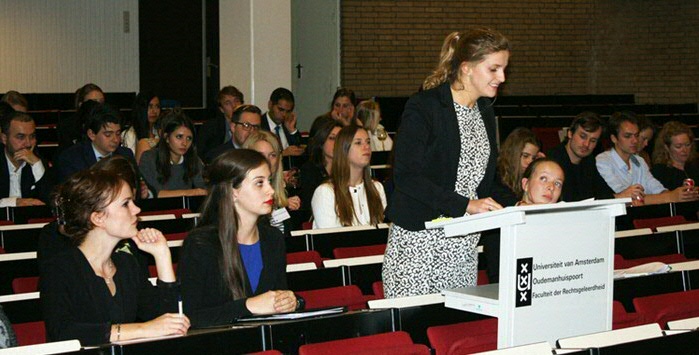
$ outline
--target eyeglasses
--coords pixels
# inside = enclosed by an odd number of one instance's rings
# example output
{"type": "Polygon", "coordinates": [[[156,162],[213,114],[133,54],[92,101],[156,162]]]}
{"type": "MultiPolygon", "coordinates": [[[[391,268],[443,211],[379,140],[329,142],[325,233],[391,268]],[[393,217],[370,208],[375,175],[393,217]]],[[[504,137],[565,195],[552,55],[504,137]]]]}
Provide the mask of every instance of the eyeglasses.
{"type": "Polygon", "coordinates": [[[247,122],[232,122],[236,125],[238,125],[242,126],[243,130],[247,131],[254,130],[258,130],[260,129],[260,125],[251,124],[247,122]]]}

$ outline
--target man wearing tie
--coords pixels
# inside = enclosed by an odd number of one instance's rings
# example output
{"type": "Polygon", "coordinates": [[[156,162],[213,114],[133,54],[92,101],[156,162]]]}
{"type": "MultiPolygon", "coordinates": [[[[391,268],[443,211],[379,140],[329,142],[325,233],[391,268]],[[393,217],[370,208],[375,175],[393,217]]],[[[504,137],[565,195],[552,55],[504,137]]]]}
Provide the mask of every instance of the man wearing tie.
{"type": "Polygon", "coordinates": [[[301,138],[300,133],[296,127],[297,119],[296,114],[293,112],[295,104],[292,92],[284,88],[277,88],[272,93],[268,105],[269,111],[262,117],[261,128],[275,134],[279,139],[281,144],[283,156],[297,156],[303,154],[304,149],[299,146],[301,138]]]}
{"type": "Polygon", "coordinates": [[[89,113],[85,125],[87,140],[78,143],[60,153],[56,162],[59,182],[63,182],[71,175],[77,172],[88,168],[95,164],[98,160],[108,157],[114,154],[126,157],[133,166],[137,166],[132,151],[121,146],[121,126],[122,120],[119,112],[104,104],[97,104],[89,113]]]}

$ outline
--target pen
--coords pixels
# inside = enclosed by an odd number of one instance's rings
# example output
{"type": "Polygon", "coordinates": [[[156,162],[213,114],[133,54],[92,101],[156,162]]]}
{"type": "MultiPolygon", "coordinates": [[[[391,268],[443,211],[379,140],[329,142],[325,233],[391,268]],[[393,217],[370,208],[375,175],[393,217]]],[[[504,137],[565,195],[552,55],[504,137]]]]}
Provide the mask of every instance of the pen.
{"type": "Polygon", "coordinates": [[[181,297],[180,297],[178,301],[178,312],[180,316],[183,316],[183,305],[181,297]]]}

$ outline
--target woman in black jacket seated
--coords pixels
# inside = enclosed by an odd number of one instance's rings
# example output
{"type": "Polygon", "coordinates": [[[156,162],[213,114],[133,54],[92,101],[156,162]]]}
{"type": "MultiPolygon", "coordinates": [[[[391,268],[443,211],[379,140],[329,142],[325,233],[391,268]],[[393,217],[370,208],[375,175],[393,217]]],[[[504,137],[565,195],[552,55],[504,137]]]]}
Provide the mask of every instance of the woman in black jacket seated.
{"type": "Polygon", "coordinates": [[[177,311],[178,291],[169,249],[163,234],[154,229],[137,230],[137,215],[141,210],[133,203],[133,191],[129,183],[113,172],[94,170],[86,170],[71,176],[66,183],[59,187],[54,198],[62,234],[69,236],[74,246],[66,249],[48,261],[41,278],[41,296],[49,341],[77,339],[85,346],[130,339],[168,335],[185,335],[189,326],[189,320],[183,315],[168,313],[177,311]],[[132,239],[138,248],[154,257],[159,277],[157,289],[152,286],[141,270],[134,251],[125,245],[115,252],[115,248],[121,241],[132,239]]]}
{"type": "Polygon", "coordinates": [[[202,206],[201,220],[196,228],[185,239],[177,270],[182,282],[182,295],[185,312],[191,318],[193,327],[200,327],[233,323],[238,318],[255,314],[270,314],[294,311],[300,306],[293,292],[287,290],[285,245],[281,232],[267,223],[258,223],[259,218],[272,212],[274,190],[270,184],[270,169],[265,157],[255,151],[244,149],[235,149],[227,152],[214,159],[208,170],[209,192],[202,206]]]}

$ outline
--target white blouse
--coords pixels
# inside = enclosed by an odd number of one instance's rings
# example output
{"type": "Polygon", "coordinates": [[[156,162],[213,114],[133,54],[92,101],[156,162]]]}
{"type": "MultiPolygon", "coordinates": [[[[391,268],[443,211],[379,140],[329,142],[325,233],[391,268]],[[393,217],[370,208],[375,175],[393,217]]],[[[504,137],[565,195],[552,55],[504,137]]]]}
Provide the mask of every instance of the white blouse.
{"type": "MultiPolygon", "coordinates": [[[[333,187],[331,183],[327,182],[318,187],[315,191],[311,202],[314,220],[312,229],[343,227],[335,210],[335,197],[333,187]]],[[[366,193],[363,183],[353,187],[349,187],[350,194],[352,198],[355,214],[352,226],[362,225],[369,225],[370,221],[370,216],[366,193]]],[[[374,185],[378,192],[384,209],[387,205],[386,198],[383,186],[380,182],[373,181],[374,185]]]]}

